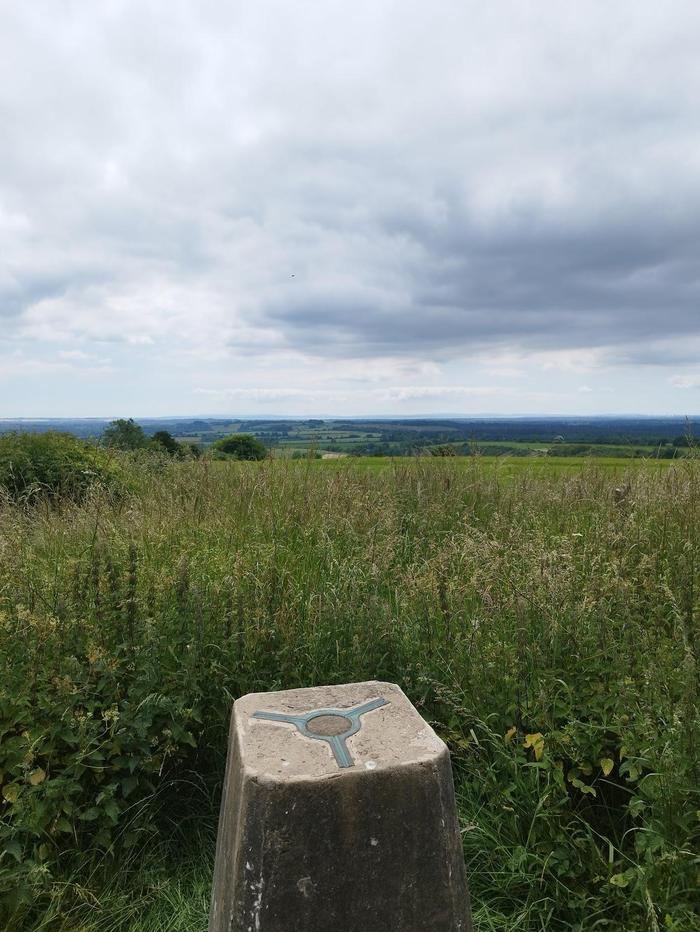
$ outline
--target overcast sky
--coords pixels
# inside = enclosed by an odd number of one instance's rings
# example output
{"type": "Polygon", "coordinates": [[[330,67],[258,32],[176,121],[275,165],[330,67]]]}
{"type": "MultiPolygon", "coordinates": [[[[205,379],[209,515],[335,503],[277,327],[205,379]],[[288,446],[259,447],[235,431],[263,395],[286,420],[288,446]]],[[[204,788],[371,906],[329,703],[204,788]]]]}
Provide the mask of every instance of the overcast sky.
{"type": "Polygon", "coordinates": [[[700,413],[700,3],[680,0],[536,0],[283,0],[122,2],[118,0],[0,0],[0,416],[134,416],[170,414],[673,413],[700,413]]]}

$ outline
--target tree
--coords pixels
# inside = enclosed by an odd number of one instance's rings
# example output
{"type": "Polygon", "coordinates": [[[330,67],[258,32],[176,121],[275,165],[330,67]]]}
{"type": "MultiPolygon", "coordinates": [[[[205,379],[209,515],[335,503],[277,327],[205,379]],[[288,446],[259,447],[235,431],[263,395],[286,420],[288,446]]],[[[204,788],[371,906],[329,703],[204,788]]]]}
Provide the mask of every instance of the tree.
{"type": "Polygon", "coordinates": [[[104,430],[102,436],[102,442],[107,446],[123,450],[134,450],[148,446],[148,440],[141,426],[136,423],[133,418],[113,420],[104,430]]]}
{"type": "Polygon", "coordinates": [[[165,430],[160,430],[153,434],[151,441],[153,445],[160,448],[165,452],[172,456],[180,455],[182,451],[181,447],[169,431],[165,430]]]}
{"type": "Polygon", "coordinates": [[[265,447],[257,438],[250,434],[231,434],[216,441],[214,445],[215,450],[233,458],[241,460],[263,460],[267,455],[267,451],[265,447]]]}

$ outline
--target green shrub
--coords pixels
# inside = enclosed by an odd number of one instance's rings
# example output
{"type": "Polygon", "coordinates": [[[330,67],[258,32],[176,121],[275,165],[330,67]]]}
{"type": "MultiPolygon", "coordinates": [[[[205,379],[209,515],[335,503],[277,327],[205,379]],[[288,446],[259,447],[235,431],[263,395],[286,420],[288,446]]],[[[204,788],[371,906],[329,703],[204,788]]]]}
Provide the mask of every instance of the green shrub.
{"type": "Polygon", "coordinates": [[[438,457],[455,457],[457,454],[455,447],[450,444],[443,444],[432,447],[429,447],[428,450],[431,456],[438,457]]]}
{"type": "Polygon", "coordinates": [[[105,451],[65,433],[47,432],[43,433],[9,433],[0,437],[0,490],[14,500],[31,501],[39,497],[66,498],[80,500],[91,487],[97,485],[114,488],[120,484],[121,471],[105,451]]]}
{"type": "Polygon", "coordinates": [[[216,441],[213,446],[216,452],[225,455],[234,459],[245,460],[262,460],[266,458],[267,454],[267,450],[263,443],[250,434],[231,434],[216,441]]]}

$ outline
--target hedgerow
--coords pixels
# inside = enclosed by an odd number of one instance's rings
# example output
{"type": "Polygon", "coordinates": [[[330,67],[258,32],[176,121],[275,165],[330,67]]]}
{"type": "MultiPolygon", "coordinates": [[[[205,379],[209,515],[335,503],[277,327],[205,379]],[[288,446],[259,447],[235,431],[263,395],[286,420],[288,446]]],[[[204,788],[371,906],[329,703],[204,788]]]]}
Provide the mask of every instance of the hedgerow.
{"type": "Polygon", "coordinates": [[[115,490],[123,478],[120,468],[105,450],[64,433],[51,431],[43,433],[17,432],[0,435],[0,494],[25,504],[41,498],[81,500],[95,485],[115,490]]]}

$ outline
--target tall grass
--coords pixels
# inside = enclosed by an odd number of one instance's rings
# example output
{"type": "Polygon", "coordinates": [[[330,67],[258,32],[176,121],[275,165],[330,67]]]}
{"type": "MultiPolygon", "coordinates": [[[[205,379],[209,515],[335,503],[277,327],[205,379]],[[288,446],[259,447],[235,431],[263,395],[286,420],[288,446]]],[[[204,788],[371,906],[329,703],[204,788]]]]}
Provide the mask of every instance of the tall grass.
{"type": "Polygon", "coordinates": [[[117,502],[98,492],[81,504],[21,507],[7,503],[0,511],[0,768],[2,783],[0,890],[7,929],[203,930],[230,701],[250,691],[377,678],[397,681],[450,745],[477,927],[484,930],[698,929],[700,739],[698,679],[700,463],[688,459],[662,471],[637,467],[621,475],[588,463],[575,472],[487,465],[471,462],[401,461],[371,472],[348,462],[184,463],[132,466],[134,492],[117,502]]]}

